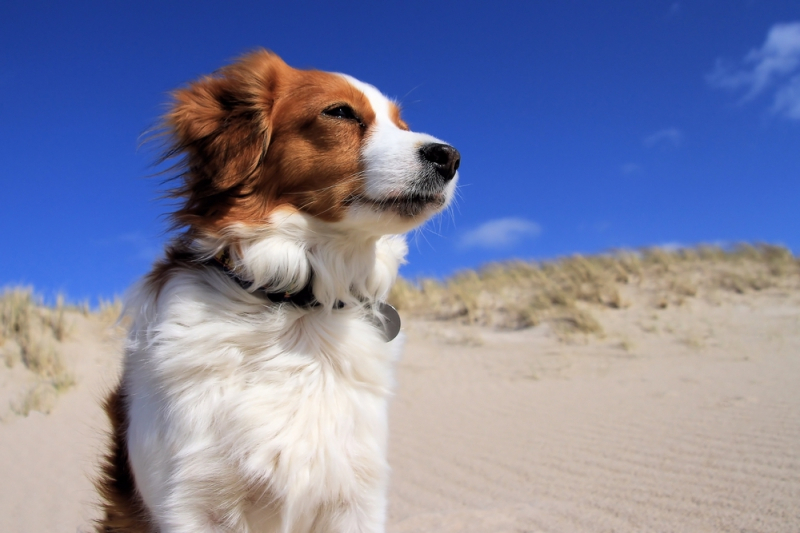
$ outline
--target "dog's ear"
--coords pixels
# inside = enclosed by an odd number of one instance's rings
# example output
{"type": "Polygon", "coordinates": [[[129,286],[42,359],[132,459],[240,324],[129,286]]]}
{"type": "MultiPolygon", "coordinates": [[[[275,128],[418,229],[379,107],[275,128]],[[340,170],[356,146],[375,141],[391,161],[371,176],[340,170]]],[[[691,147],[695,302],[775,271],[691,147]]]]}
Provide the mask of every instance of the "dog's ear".
{"type": "Polygon", "coordinates": [[[275,96],[274,92],[282,70],[289,68],[277,55],[261,50],[245,56],[235,63],[174,92],[172,108],[164,118],[164,125],[171,143],[167,157],[182,157],[184,168],[181,186],[172,191],[173,195],[188,200],[181,213],[176,214],[207,216],[214,214],[198,208],[212,198],[220,199],[221,195],[241,193],[255,173],[266,154],[270,139],[270,117],[275,96]]]}

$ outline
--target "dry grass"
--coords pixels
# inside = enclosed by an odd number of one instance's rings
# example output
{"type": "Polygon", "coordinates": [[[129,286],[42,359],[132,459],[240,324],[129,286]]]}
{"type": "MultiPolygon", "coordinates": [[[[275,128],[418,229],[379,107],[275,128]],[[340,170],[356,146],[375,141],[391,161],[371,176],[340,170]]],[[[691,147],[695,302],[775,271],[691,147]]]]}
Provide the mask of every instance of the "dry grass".
{"type": "Polygon", "coordinates": [[[45,307],[30,288],[9,288],[0,295],[0,347],[5,365],[10,368],[20,363],[36,377],[35,384],[18,402],[12,402],[12,409],[15,413],[26,415],[32,410],[49,411],[57,394],[71,387],[75,382],[60,353],[59,344],[69,336],[69,324],[65,314],[64,296],[59,294],[54,307],[45,307]]]}
{"type": "Polygon", "coordinates": [[[87,301],[76,305],[67,304],[63,294],[57,295],[54,305],[47,306],[29,287],[11,287],[0,292],[0,356],[6,367],[11,368],[21,365],[28,373],[19,374],[20,379],[30,380],[31,386],[16,400],[10,402],[11,412],[24,416],[32,411],[49,412],[55,405],[58,395],[75,385],[75,378],[65,361],[62,352],[63,341],[68,340],[81,317],[90,317],[109,327],[118,322],[122,307],[121,299],[117,297],[111,300],[101,300],[97,309],[92,311],[87,301]]]}
{"type": "Polygon", "coordinates": [[[100,299],[99,303],[99,307],[96,314],[102,321],[108,324],[115,324],[120,318],[123,306],[121,298],[117,296],[110,300],[100,299]]]}
{"type": "Polygon", "coordinates": [[[742,293],[800,281],[800,262],[784,247],[763,244],[753,245],[744,244],[728,249],[716,246],[703,246],[674,250],[651,248],[635,251],[622,251],[587,257],[578,255],[547,262],[512,262],[488,265],[479,270],[464,271],[442,282],[426,278],[415,283],[400,279],[389,296],[393,304],[408,315],[431,320],[450,320],[502,329],[523,329],[548,321],[565,336],[577,333],[602,335],[602,328],[592,314],[592,310],[624,308],[628,305],[622,294],[625,287],[633,287],[648,294],[653,307],[659,309],[682,305],[689,299],[722,291],[742,293]]]}
{"type": "Polygon", "coordinates": [[[28,416],[31,411],[36,411],[46,414],[50,413],[57,401],[57,390],[45,382],[37,382],[32,386],[18,399],[11,402],[10,407],[12,412],[21,416],[28,416]]]}

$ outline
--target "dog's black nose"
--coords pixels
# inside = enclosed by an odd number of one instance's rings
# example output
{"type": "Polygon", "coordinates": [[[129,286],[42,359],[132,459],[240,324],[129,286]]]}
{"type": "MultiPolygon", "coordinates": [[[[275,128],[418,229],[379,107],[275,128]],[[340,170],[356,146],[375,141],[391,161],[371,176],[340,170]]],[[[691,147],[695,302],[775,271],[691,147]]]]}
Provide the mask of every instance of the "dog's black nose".
{"type": "Polygon", "coordinates": [[[430,143],[425,145],[420,149],[420,153],[425,160],[431,163],[441,177],[446,181],[450,181],[454,176],[460,165],[460,153],[453,147],[449,145],[440,143],[430,143]]]}

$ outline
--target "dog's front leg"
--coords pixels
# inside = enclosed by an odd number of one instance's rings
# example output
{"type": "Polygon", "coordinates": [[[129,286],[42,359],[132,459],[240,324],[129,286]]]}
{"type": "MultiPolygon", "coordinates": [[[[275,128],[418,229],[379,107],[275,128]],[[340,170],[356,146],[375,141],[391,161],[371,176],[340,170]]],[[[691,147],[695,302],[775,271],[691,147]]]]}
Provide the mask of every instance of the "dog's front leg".
{"type": "Polygon", "coordinates": [[[195,506],[181,505],[171,505],[169,509],[156,518],[157,523],[154,530],[160,533],[251,533],[245,521],[238,518],[232,513],[216,511],[195,506]]]}
{"type": "Polygon", "coordinates": [[[239,492],[221,479],[216,480],[207,477],[203,479],[189,480],[184,478],[173,484],[164,503],[154,506],[153,517],[158,526],[154,529],[159,533],[252,533],[243,513],[242,502],[235,498],[239,492]]]}
{"type": "Polygon", "coordinates": [[[315,522],[312,533],[384,533],[385,529],[386,509],[386,497],[382,495],[374,495],[370,497],[363,496],[359,501],[342,502],[335,505],[327,506],[315,522]]]}

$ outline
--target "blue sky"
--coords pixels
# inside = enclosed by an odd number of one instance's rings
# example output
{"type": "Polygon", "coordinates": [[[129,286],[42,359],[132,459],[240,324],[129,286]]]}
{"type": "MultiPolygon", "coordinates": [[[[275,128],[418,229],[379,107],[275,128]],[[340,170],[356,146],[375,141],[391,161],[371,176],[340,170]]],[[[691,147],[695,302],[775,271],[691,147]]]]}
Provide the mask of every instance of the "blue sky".
{"type": "Polygon", "coordinates": [[[368,2],[46,2],[5,0],[0,7],[0,240],[5,258],[0,269],[0,285],[29,283],[46,295],[62,291],[75,300],[120,294],[149,268],[166,238],[159,178],[149,178],[155,153],[138,141],[164,110],[169,91],[255,47],[271,48],[293,66],[345,72],[373,84],[403,103],[405,118],[415,130],[429,132],[454,144],[462,152],[461,187],[456,208],[411,237],[410,264],[402,270],[406,276],[440,275],[504,258],[543,258],[622,247],[707,242],[769,241],[800,250],[800,3],[795,0],[616,1],[368,2]]]}

